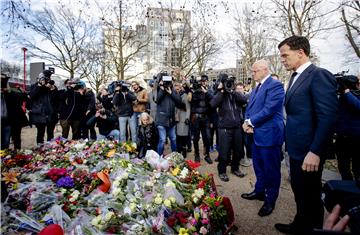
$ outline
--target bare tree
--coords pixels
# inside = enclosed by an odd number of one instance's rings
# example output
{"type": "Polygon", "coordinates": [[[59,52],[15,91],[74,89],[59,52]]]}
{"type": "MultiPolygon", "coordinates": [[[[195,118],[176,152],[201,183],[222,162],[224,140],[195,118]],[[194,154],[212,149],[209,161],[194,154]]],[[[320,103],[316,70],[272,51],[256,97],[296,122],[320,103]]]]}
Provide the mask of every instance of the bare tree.
{"type": "MultiPolygon", "coordinates": [[[[54,10],[45,7],[42,11],[30,11],[27,15],[23,15],[23,20],[28,29],[33,32],[42,39],[41,43],[37,42],[34,38],[29,38],[27,34],[22,32],[17,34],[19,39],[17,41],[28,48],[31,55],[48,61],[55,66],[69,72],[70,78],[74,78],[75,74],[78,72],[81,65],[86,62],[84,59],[83,48],[96,37],[96,26],[87,22],[90,20],[85,18],[85,13],[81,10],[75,14],[68,7],[62,4],[56,6],[54,10]]],[[[83,74],[76,74],[81,78],[85,75],[83,74]]]]}
{"type": "Polygon", "coordinates": [[[354,1],[349,1],[345,2],[341,10],[341,14],[342,14],[341,20],[344,24],[344,25],[346,32],[345,36],[354,52],[357,58],[360,59],[360,1],[358,0],[352,0],[354,1]]]}
{"type": "Polygon", "coordinates": [[[18,77],[21,70],[21,68],[20,66],[9,62],[5,60],[1,59],[0,61],[0,65],[1,73],[5,73],[6,74],[12,78],[16,78],[18,77]]]}
{"type": "Polygon", "coordinates": [[[250,68],[254,62],[267,56],[272,54],[272,50],[274,43],[272,36],[272,32],[268,30],[268,27],[262,23],[261,19],[263,16],[261,13],[262,6],[260,4],[256,6],[252,9],[246,4],[241,11],[236,7],[236,15],[234,18],[234,35],[233,35],[236,48],[240,55],[243,61],[242,65],[245,72],[246,77],[250,75],[250,68]]]}
{"type": "Polygon", "coordinates": [[[162,15],[162,19],[164,23],[165,29],[166,50],[164,66],[169,68],[174,71],[176,77],[183,76],[187,77],[189,74],[196,73],[200,74],[204,72],[208,64],[208,62],[218,54],[221,48],[218,43],[218,42],[210,28],[209,22],[205,21],[206,17],[197,17],[202,14],[205,14],[206,10],[210,7],[211,3],[203,3],[198,1],[192,4],[193,9],[197,9],[197,11],[193,11],[185,10],[186,5],[180,6],[179,10],[173,9],[175,8],[173,2],[168,2],[167,6],[161,5],[162,15]],[[191,15],[192,12],[195,15],[191,15]]]}
{"type": "MultiPolygon", "coordinates": [[[[330,21],[329,16],[338,10],[340,6],[333,7],[331,10],[328,6],[328,1],[320,0],[271,0],[275,5],[274,15],[271,14],[271,19],[275,19],[274,30],[283,34],[284,37],[288,37],[294,35],[306,36],[309,40],[319,35],[322,31],[323,32],[339,27],[339,24],[335,24],[330,21]],[[327,6],[325,12],[325,7],[323,6],[327,6]]],[[[268,20],[269,18],[264,18],[268,20]]]]}
{"type": "Polygon", "coordinates": [[[128,72],[135,66],[136,62],[146,51],[149,40],[146,28],[143,22],[145,19],[145,12],[140,9],[140,13],[136,8],[143,5],[141,1],[128,1],[118,0],[113,2],[111,1],[104,7],[99,4],[102,15],[102,19],[101,17],[104,33],[104,42],[108,63],[107,70],[118,80],[124,80],[126,75],[126,79],[130,79],[138,76],[146,71],[143,69],[133,69],[132,75],[128,72]],[[139,22],[135,27],[133,22],[139,22]]]}

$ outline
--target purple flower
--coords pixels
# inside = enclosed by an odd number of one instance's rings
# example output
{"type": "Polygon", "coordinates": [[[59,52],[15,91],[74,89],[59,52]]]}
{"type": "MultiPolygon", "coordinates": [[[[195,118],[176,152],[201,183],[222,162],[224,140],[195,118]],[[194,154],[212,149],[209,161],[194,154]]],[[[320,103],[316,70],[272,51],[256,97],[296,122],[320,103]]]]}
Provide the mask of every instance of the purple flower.
{"type": "Polygon", "coordinates": [[[60,178],[56,183],[57,187],[69,188],[73,188],[74,187],[74,183],[73,179],[69,176],[67,176],[60,178]]]}

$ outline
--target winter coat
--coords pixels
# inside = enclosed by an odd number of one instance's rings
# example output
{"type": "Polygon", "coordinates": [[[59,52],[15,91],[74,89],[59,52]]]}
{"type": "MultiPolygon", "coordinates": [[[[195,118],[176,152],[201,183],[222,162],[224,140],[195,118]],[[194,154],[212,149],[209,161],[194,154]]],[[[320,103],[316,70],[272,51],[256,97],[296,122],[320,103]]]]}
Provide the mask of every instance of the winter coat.
{"type": "Polygon", "coordinates": [[[138,157],[141,158],[145,157],[146,151],[151,149],[152,150],[156,151],[159,137],[158,135],[158,131],[154,123],[152,123],[146,126],[139,125],[138,127],[137,134],[137,145],[138,153],[139,151],[138,157]]]}
{"type": "Polygon", "coordinates": [[[113,98],[113,105],[115,106],[116,114],[120,117],[131,117],[133,113],[133,101],[137,100],[136,99],[136,95],[133,92],[130,91],[126,92],[116,92],[113,98]]]}
{"type": "Polygon", "coordinates": [[[62,90],[58,91],[59,107],[60,120],[82,120],[85,115],[84,111],[85,103],[85,97],[79,92],[77,92],[72,89],[67,89],[69,90],[62,90]]]}
{"type": "Polygon", "coordinates": [[[173,89],[171,93],[172,94],[170,94],[165,91],[161,89],[158,89],[156,102],[157,104],[156,121],[156,125],[158,125],[166,127],[172,127],[176,124],[175,121],[175,107],[182,108],[184,108],[184,104],[182,103],[180,95],[173,89]]]}
{"type": "Polygon", "coordinates": [[[187,97],[187,93],[186,95],[185,93],[181,95],[182,102],[185,104],[186,108],[185,110],[183,109],[176,108],[176,122],[177,120],[176,129],[176,134],[179,136],[188,136],[189,132],[189,127],[190,111],[191,109],[190,104],[187,97]]]}
{"type": "Polygon", "coordinates": [[[6,105],[7,111],[7,117],[1,120],[1,124],[4,125],[9,125],[15,127],[24,127],[30,124],[29,123],[29,122],[24,111],[23,112],[22,105],[24,101],[25,103],[28,99],[27,95],[25,93],[12,90],[1,93],[4,97],[6,105]]]}
{"type": "Polygon", "coordinates": [[[44,86],[39,86],[37,82],[36,84],[31,85],[29,96],[30,96],[29,114],[30,122],[33,124],[44,124],[53,122],[57,121],[57,114],[54,109],[55,106],[54,101],[57,91],[51,91],[48,87],[44,86]]]}
{"type": "Polygon", "coordinates": [[[242,119],[243,119],[242,111],[242,107],[247,101],[246,97],[240,93],[236,92],[229,93],[227,92],[221,93],[223,92],[217,92],[210,102],[210,106],[213,108],[218,108],[218,113],[219,117],[218,124],[218,128],[229,129],[237,128],[241,128],[242,119]]]}
{"type": "Polygon", "coordinates": [[[146,110],[146,106],[148,102],[148,95],[146,90],[140,87],[140,91],[136,92],[135,93],[135,94],[137,98],[133,105],[133,111],[136,112],[144,112],[146,110]]]}
{"type": "Polygon", "coordinates": [[[107,117],[106,119],[100,118],[102,117],[97,117],[94,115],[87,121],[86,125],[88,126],[92,126],[96,123],[97,126],[99,130],[99,133],[104,136],[107,136],[112,130],[117,129],[117,118],[111,111],[107,110],[106,109],[105,113],[107,117]]]}

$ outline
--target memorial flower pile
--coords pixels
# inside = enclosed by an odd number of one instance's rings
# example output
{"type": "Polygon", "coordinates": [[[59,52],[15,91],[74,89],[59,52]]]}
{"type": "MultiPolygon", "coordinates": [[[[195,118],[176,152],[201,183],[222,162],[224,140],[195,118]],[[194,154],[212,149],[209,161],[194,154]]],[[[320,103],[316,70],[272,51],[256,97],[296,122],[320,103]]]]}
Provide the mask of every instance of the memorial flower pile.
{"type": "Polygon", "coordinates": [[[233,221],[231,204],[223,204],[225,198],[218,195],[211,175],[201,175],[197,170],[199,164],[183,158],[180,153],[173,153],[163,158],[152,151],[148,151],[144,159],[136,159],[136,147],[131,143],[121,143],[105,140],[93,142],[81,141],[69,141],[59,138],[33,149],[15,152],[1,151],[2,181],[6,184],[7,196],[3,205],[1,234],[23,233],[58,234],[206,234],[224,234],[229,232],[233,221]],[[47,232],[55,228],[57,232],[47,232]]]}

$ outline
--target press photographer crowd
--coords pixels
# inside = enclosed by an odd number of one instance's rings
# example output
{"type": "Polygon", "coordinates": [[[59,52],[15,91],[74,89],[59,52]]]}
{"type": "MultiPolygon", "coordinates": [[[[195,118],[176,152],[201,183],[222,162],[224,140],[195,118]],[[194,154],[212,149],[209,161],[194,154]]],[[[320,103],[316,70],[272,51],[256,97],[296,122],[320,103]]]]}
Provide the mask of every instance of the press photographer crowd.
{"type": "MultiPolygon", "coordinates": [[[[291,224],[275,224],[276,229],[285,234],[360,234],[360,77],[343,73],[334,74],[309,62],[310,45],[306,37],[292,36],[281,42],[278,47],[282,64],[292,74],[288,84],[285,88],[275,74],[271,74],[269,62],[263,59],[255,62],[250,69],[254,88],[246,91],[246,86],[230,74],[220,74],[216,80],[210,81],[206,74],[177,79],[169,72],[161,71],[144,86],[136,81],[115,81],[107,86],[103,85],[97,95],[79,79],[67,79],[64,83],[65,89],[59,89],[51,78],[52,72],[48,70],[43,71],[28,91],[8,89],[9,76],[1,73],[1,149],[21,149],[21,129],[27,126],[35,126],[37,130],[36,143],[40,145],[46,141],[53,139],[55,126],[60,123],[63,138],[70,139],[76,140],[80,139],[99,140],[104,138],[122,142],[131,141],[136,143],[139,158],[144,158],[147,150],[154,150],[160,155],[165,155],[165,145],[169,143],[172,152],[177,151],[185,157],[193,150],[195,162],[217,163],[218,177],[223,182],[229,182],[227,166],[232,174],[246,181],[246,175],[241,168],[252,166],[256,176],[256,182],[252,192],[240,194],[244,200],[259,200],[264,202],[257,214],[262,217],[270,215],[275,208],[279,193],[281,177],[281,161],[286,162],[296,205],[296,214],[291,224]],[[336,158],[342,180],[325,182],[324,186],[321,182],[325,159],[336,158]],[[330,214],[324,217],[324,205],[330,214]],[[211,158],[210,153],[218,153],[216,158],[211,158]],[[201,154],[199,144],[203,145],[201,154]]],[[[4,186],[2,181],[2,199],[4,186]]]]}

